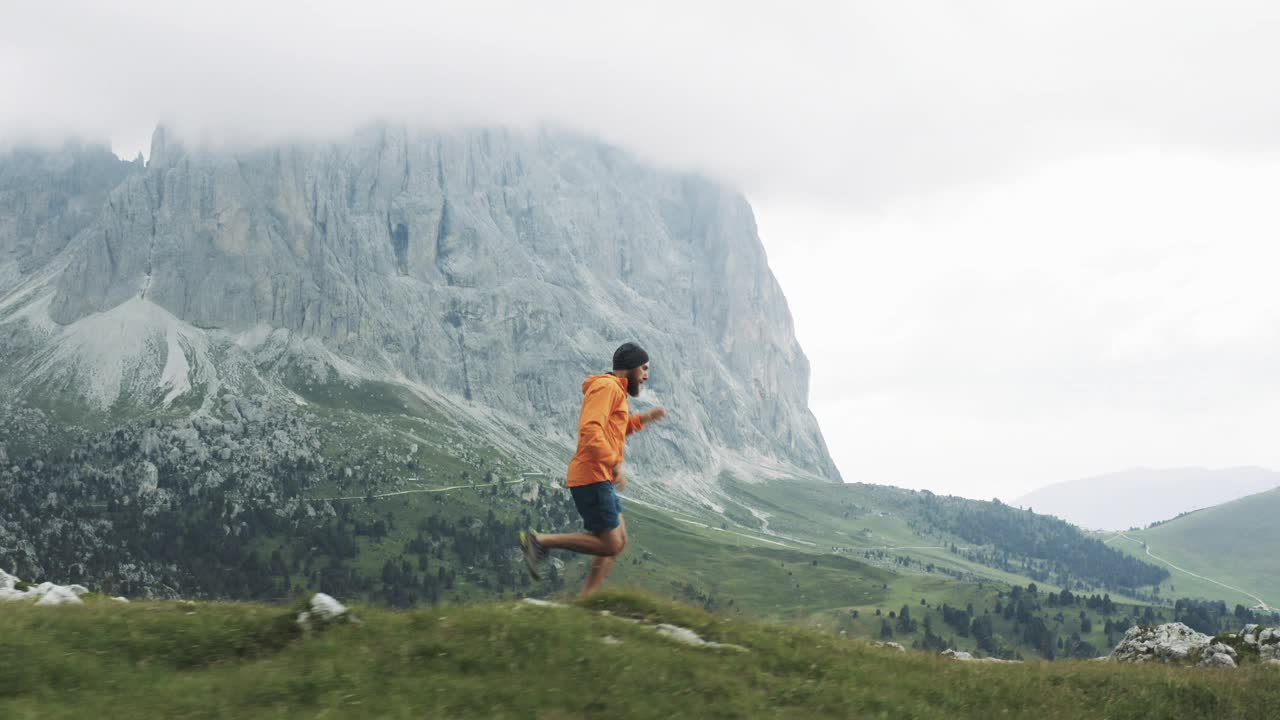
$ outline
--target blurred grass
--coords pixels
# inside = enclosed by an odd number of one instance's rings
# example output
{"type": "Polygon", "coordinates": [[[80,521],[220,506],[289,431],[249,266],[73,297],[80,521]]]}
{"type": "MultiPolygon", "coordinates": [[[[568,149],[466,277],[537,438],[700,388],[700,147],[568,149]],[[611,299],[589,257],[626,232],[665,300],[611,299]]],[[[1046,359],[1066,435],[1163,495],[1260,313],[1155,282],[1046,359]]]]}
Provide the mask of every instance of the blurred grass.
{"type": "Polygon", "coordinates": [[[0,606],[0,718],[284,718],[327,717],[426,718],[984,718],[1272,718],[1280,691],[1280,669],[1260,666],[1224,671],[1088,662],[1005,664],[960,663],[921,653],[880,650],[865,642],[791,627],[734,620],[637,592],[608,592],[569,608],[540,607],[514,602],[426,608],[406,612],[354,607],[364,623],[302,633],[296,627],[292,608],[236,603],[98,603],[69,607],[0,606]],[[691,628],[707,639],[745,646],[749,652],[683,646],[659,636],[647,623],[668,622],[691,628]]]}

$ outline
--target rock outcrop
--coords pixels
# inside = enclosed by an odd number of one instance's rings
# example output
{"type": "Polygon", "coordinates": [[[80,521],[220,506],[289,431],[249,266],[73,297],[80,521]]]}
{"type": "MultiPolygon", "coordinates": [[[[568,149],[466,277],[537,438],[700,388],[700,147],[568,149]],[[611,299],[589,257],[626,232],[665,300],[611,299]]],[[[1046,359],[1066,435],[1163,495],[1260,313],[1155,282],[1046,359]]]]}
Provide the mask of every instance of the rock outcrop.
{"type": "Polygon", "coordinates": [[[51,605],[82,604],[80,597],[90,591],[86,588],[77,584],[65,586],[48,582],[32,585],[20,581],[17,577],[0,570],[0,602],[13,601],[30,601],[37,605],[51,605]]]}
{"type": "Polygon", "coordinates": [[[1264,663],[1280,663],[1280,626],[1269,627],[1256,624],[1248,624],[1238,633],[1226,633],[1215,637],[1215,643],[1231,648],[1233,656],[1254,659],[1264,663]]]}
{"type": "Polygon", "coordinates": [[[1225,633],[1212,638],[1181,623],[1170,623],[1156,626],[1135,626],[1129,630],[1110,656],[1111,661],[1146,662],[1150,661],[1198,665],[1204,667],[1235,667],[1244,662],[1270,663],[1280,661],[1280,627],[1266,627],[1254,624],[1246,625],[1240,633],[1225,633]]]}
{"type": "Polygon", "coordinates": [[[1135,626],[1130,628],[1111,654],[1112,660],[1132,662],[1185,662],[1199,657],[1210,645],[1212,640],[1209,636],[1195,630],[1182,623],[1168,623],[1155,626],[1135,626]]]}

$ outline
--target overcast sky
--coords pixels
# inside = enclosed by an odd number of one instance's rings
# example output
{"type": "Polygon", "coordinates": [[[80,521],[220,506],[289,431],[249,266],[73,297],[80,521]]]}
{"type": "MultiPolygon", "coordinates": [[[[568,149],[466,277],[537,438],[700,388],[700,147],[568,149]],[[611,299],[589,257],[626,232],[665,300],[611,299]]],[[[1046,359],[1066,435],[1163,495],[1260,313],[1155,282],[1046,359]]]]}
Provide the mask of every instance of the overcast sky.
{"type": "Polygon", "coordinates": [[[249,3],[114,2],[110,4],[0,1],[0,143],[78,136],[108,138],[122,155],[143,148],[157,120],[184,134],[247,142],[338,133],[374,118],[441,125],[555,123],[591,132],[660,164],[705,171],[741,188],[756,206],[762,237],[813,366],[811,404],[844,477],[1006,501],[1043,484],[1136,466],[1257,465],[1279,467],[1280,268],[1280,2],[692,2],[249,3]]]}

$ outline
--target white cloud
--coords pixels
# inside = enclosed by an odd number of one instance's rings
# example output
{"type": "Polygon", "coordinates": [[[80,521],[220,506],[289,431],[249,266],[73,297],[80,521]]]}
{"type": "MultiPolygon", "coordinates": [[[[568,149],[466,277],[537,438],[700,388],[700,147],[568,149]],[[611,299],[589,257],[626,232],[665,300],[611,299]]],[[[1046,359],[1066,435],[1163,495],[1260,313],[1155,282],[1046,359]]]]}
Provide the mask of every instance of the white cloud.
{"type": "Polygon", "coordinates": [[[1280,261],[1280,218],[1269,199],[1280,186],[1280,152],[1252,159],[1146,151],[1074,159],[1002,185],[958,190],[875,216],[823,215],[811,208],[761,207],[760,222],[774,269],[788,294],[801,343],[814,359],[811,403],[847,479],[938,487],[981,497],[1000,492],[1008,498],[1042,484],[1135,465],[1280,465],[1280,453],[1267,438],[1280,416],[1280,390],[1271,379],[1280,356],[1280,301],[1273,278],[1280,261]],[[806,238],[802,243],[778,242],[774,232],[806,238]]]}
{"type": "Polygon", "coordinates": [[[707,169],[761,196],[818,198],[847,207],[873,208],[927,190],[1015,176],[1038,165],[1088,152],[1139,145],[1198,147],[1243,153],[1280,144],[1280,94],[1273,68],[1280,66],[1280,5],[1264,2],[943,2],[658,2],[624,5],[576,0],[548,3],[482,0],[425,3],[363,2],[74,3],[53,0],[9,7],[0,34],[5,66],[21,70],[0,76],[0,137],[101,133],[133,143],[159,118],[183,129],[242,140],[337,133],[374,116],[437,124],[557,122],[595,132],[664,162],[707,169]]]}

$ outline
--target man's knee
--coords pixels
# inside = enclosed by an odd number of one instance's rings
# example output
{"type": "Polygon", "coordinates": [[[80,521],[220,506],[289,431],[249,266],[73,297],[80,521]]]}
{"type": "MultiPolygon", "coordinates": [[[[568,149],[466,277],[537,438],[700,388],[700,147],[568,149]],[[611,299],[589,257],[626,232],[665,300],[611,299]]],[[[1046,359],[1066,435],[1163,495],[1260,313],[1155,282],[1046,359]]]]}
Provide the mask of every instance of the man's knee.
{"type": "Polygon", "coordinates": [[[620,554],[626,546],[626,537],[621,533],[615,531],[610,533],[604,537],[605,549],[609,555],[615,556],[620,554]]]}

